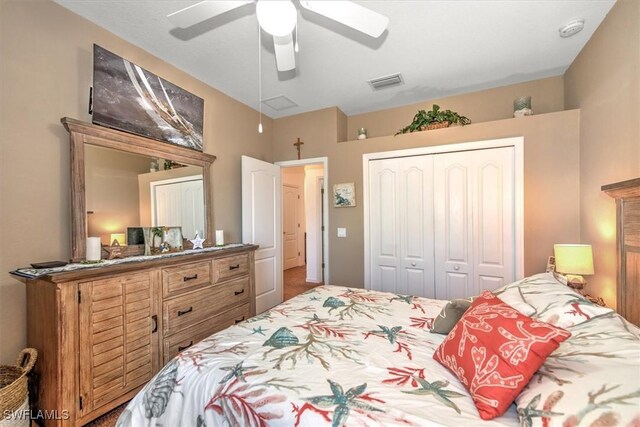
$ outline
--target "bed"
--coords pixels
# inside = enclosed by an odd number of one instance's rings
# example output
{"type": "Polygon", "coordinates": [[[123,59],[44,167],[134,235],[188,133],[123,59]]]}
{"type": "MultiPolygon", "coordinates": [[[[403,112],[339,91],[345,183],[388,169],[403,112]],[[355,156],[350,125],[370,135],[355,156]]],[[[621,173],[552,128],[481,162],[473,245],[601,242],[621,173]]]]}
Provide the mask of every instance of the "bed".
{"type": "Polygon", "coordinates": [[[609,309],[596,306],[561,283],[551,274],[540,274],[495,291],[496,296],[516,295],[517,303],[529,310],[532,318],[561,326],[572,334],[546,360],[503,415],[487,421],[480,420],[475,403],[458,377],[434,359],[434,353],[448,336],[429,332],[434,320],[448,302],[417,297],[327,285],[315,288],[253,318],[213,335],[180,354],[163,368],[128,405],[116,424],[122,427],[150,425],[177,426],[463,426],[471,425],[502,426],[640,425],[640,330],[609,309]]]}

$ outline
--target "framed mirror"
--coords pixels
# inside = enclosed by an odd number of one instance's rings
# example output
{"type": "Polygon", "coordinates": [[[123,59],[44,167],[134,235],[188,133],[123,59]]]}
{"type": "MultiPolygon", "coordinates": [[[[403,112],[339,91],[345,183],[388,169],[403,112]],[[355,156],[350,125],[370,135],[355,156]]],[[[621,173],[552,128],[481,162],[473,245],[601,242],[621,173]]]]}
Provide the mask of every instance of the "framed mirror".
{"type": "Polygon", "coordinates": [[[137,227],[168,226],[182,226],[185,239],[192,239],[196,232],[210,244],[214,242],[213,224],[211,219],[210,168],[216,156],[68,118],[62,118],[62,123],[70,134],[71,156],[72,248],[72,262],[85,260],[87,235],[100,237],[102,244],[109,245],[114,237],[119,240],[134,241],[137,227]]]}

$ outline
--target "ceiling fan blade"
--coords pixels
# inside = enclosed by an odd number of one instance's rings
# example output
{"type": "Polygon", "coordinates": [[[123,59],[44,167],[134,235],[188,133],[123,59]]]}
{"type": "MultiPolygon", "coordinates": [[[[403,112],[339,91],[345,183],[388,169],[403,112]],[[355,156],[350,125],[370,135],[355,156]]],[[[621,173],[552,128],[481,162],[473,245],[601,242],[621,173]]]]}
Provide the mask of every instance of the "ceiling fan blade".
{"type": "Polygon", "coordinates": [[[304,8],[329,18],[361,32],[375,38],[379,37],[386,29],[389,21],[388,17],[373,11],[350,1],[315,0],[300,0],[300,5],[304,8]]]}
{"type": "Polygon", "coordinates": [[[227,12],[253,2],[253,0],[217,1],[208,0],[199,2],[166,16],[175,25],[180,28],[186,28],[206,20],[227,12]]]}
{"type": "Polygon", "coordinates": [[[273,36],[275,57],[276,59],[277,70],[281,72],[291,70],[295,68],[295,56],[293,39],[292,34],[280,37],[278,36],[273,36]]]}

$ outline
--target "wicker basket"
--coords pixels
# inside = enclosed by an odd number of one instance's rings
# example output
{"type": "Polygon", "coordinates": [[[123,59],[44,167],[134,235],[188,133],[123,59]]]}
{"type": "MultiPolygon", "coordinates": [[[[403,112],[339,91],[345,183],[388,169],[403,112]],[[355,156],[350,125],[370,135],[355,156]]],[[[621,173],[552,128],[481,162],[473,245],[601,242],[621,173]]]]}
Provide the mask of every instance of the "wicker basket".
{"type": "Polygon", "coordinates": [[[431,130],[435,129],[446,128],[450,126],[450,122],[448,121],[445,121],[441,122],[429,124],[428,126],[423,126],[419,129],[421,130],[431,130]]]}
{"type": "Polygon", "coordinates": [[[37,351],[32,348],[28,348],[21,351],[16,361],[16,366],[4,365],[0,365],[0,413],[4,418],[7,414],[16,413],[16,417],[9,417],[5,419],[0,419],[0,427],[22,425],[29,426],[29,416],[21,417],[21,411],[29,409],[28,402],[28,379],[27,374],[31,371],[37,360],[37,351]]]}

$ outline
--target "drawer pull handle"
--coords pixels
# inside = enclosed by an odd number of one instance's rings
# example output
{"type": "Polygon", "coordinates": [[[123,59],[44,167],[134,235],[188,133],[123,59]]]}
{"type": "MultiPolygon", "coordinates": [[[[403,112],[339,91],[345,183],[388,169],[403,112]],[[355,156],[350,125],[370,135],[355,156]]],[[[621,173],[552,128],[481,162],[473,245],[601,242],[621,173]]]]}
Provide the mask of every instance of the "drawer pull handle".
{"type": "Polygon", "coordinates": [[[234,265],[230,265],[229,267],[229,270],[233,270],[241,268],[240,267],[240,265],[238,264],[234,265]]]}
{"type": "Polygon", "coordinates": [[[235,290],[234,295],[236,295],[236,296],[244,293],[244,289],[240,290],[242,291],[236,291],[235,290]]]}
{"type": "Polygon", "coordinates": [[[193,341],[191,341],[185,346],[179,346],[178,349],[179,352],[183,352],[182,351],[187,349],[193,345],[193,341]]]}
{"type": "Polygon", "coordinates": [[[198,274],[195,274],[191,276],[185,276],[183,277],[183,281],[185,282],[196,279],[198,278],[198,274]]]}
{"type": "Polygon", "coordinates": [[[238,319],[235,320],[235,324],[237,324],[245,320],[245,318],[243,315],[242,318],[238,319]]]}
{"type": "Polygon", "coordinates": [[[158,330],[158,319],[157,315],[153,315],[151,318],[153,326],[151,333],[156,333],[158,330]]]}
{"type": "Polygon", "coordinates": [[[182,316],[187,314],[193,311],[193,309],[191,305],[188,309],[183,310],[179,310],[177,313],[178,316],[182,316]]]}

